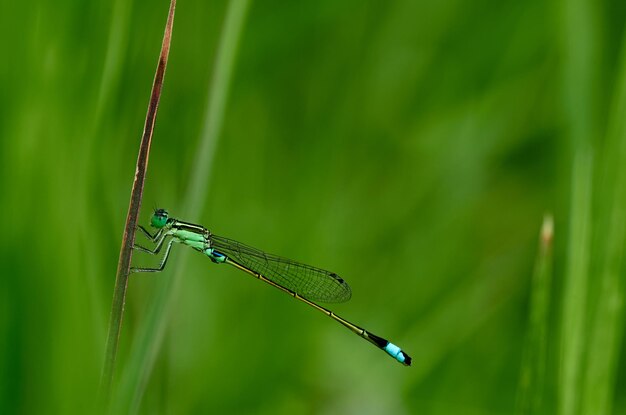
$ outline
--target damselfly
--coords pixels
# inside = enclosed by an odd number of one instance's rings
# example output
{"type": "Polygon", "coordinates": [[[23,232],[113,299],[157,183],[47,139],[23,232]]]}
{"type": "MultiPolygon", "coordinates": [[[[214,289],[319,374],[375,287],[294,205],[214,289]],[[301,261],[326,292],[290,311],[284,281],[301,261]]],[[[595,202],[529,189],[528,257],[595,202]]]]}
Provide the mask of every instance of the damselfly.
{"type": "Polygon", "coordinates": [[[337,274],[267,253],[230,239],[215,235],[202,226],[171,218],[165,209],[156,209],[151,218],[151,227],[158,229],[154,235],[141,226],[137,227],[156,245],[151,249],[135,244],[134,249],[155,255],[166,245],[165,252],[158,268],[135,267],[130,270],[134,272],[161,272],[165,267],[174,243],[180,243],[189,246],[207,256],[215,263],[225,263],[231,265],[284,292],[320,311],[341,324],[359,336],[381,349],[404,365],[411,366],[411,358],[396,345],[348,321],[314,302],[344,302],[351,298],[351,290],[348,284],[337,274]]]}

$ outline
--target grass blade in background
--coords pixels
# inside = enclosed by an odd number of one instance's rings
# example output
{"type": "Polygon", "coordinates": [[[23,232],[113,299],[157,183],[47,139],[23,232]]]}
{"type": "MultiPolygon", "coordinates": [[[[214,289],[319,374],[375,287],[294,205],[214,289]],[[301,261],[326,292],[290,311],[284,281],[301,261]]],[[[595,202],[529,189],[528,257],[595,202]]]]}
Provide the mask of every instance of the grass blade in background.
{"type": "Polygon", "coordinates": [[[116,277],[107,341],[104,364],[101,382],[101,397],[105,405],[109,398],[114,371],[119,339],[123,317],[126,291],[132,256],[132,250],[142,197],[154,125],[157,113],[170,46],[172,28],[176,1],[171,0],[161,51],[154,80],[137,162],[135,175],[133,183],[129,208],[125,226],[116,277]]]}
{"type": "MultiPolygon", "coordinates": [[[[197,158],[191,171],[190,186],[184,198],[181,214],[187,217],[197,217],[205,204],[211,169],[215,150],[223,121],[230,83],[234,69],[236,55],[249,4],[249,0],[233,0],[229,4],[214,67],[214,73],[209,91],[209,102],[197,158]]],[[[139,409],[145,388],[151,374],[167,328],[169,310],[184,269],[184,262],[181,257],[173,276],[158,279],[159,288],[146,320],[133,345],[128,366],[125,371],[119,393],[118,409],[125,413],[136,413],[139,409]]]]}
{"type": "Polygon", "coordinates": [[[569,213],[569,236],[564,280],[561,330],[559,399],[559,414],[570,415],[577,413],[581,394],[581,373],[585,347],[587,312],[587,297],[591,243],[592,211],[593,143],[597,133],[597,122],[594,116],[596,100],[597,30],[596,18],[593,2],[586,0],[564,0],[561,25],[562,31],[565,123],[568,127],[568,135],[571,139],[571,171],[569,213]]]}
{"type": "Polygon", "coordinates": [[[545,215],[541,230],[539,248],[532,283],[530,303],[530,314],[529,331],[527,336],[522,364],[520,384],[518,392],[516,414],[537,414],[546,413],[544,402],[545,394],[546,360],[548,341],[548,326],[550,302],[550,294],[553,266],[553,246],[554,230],[553,219],[551,215],[545,215]]]}
{"type": "Polygon", "coordinates": [[[600,241],[601,263],[599,269],[600,294],[594,312],[590,334],[582,407],[584,414],[607,415],[611,413],[616,373],[623,334],[624,290],[623,275],[623,256],[626,239],[626,219],[623,215],[626,211],[626,36],[622,41],[622,49],[614,100],[611,110],[611,116],[604,153],[604,163],[607,173],[605,177],[606,195],[606,210],[602,217],[608,219],[605,227],[606,237],[600,241]]]}
{"type": "MultiPolygon", "coordinates": [[[[90,209],[86,207],[93,203],[92,199],[88,196],[92,177],[88,172],[95,167],[91,162],[94,158],[96,137],[100,137],[103,115],[108,108],[112,101],[113,91],[118,90],[123,67],[122,61],[127,49],[130,16],[133,2],[125,0],[115,0],[112,10],[111,19],[105,57],[98,89],[93,119],[89,127],[89,131],[86,136],[95,138],[84,141],[79,159],[81,175],[79,177],[80,183],[78,187],[82,192],[83,196],[79,198],[76,217],[79,224],[76,242],[80,248],[89,246],[96,249],[103,249],[97,246],[101,241],[91,238],[92,228],[87,213],[90,209]]],[[[93,316],[93,327],[103,331],[100,337],[104,338],[105,323],[104,308],[100,294],[101,289],[97,283],[97,270],[101,268],[101,264],[94,257],[92,261],[85,261],[84,274],[88,276],[89,300],[93,316]]],[[[104,344],[98,343],[103,345],[100,353],[104,353],[104,344]]],[[[76,248],[75,253],[80,251],[76,248]]]]}

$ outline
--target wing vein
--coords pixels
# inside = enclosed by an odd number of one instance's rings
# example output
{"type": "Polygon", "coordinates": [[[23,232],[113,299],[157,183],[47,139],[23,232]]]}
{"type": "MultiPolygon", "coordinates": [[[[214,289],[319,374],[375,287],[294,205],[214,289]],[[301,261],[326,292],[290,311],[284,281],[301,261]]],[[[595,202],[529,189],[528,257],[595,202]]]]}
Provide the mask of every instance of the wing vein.
{"type": "Polygon", "coordinates": [[[336,274],[322,269],[270,254],[231,239],[211,234],[211,242],[212,248],[252,270],[259,273],[269,280],[293,291],[305,298],[311,300],[331,303],[336,302],[343,302],[349,300],[351,296],[351,290],[348,284],[336,274]]]}

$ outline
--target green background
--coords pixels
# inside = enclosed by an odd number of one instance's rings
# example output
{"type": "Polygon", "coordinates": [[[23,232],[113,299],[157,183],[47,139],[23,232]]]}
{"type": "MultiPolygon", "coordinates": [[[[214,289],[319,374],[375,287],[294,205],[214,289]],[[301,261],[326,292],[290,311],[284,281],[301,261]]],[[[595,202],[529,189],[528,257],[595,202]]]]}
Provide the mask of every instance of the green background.
{"type": "MultiPolygon", "coordinates": [[[[335,312],[400,345],[413,357],[413,367],[404,367],[322,315],[230,267],[217,266],[191,250],[176,246],[169,264],[185,261],[183,276],[176,278],[174,264],[160,275],[131,275],[112,399],[116,413],[393,414],[626,413],[623,329],[624,168],[623,41],[626,3],[619,1],[446,1],[252,1],[244,23],[208,185],[198,196],[203,208],[185,219],[256,247],[337,272],[352,285],[352,301],[331,307],[335,312]],[[539,229],[547,211],[555,217],[554,256],[539,256],[539,229]],[[154,324],[149,317],[163,287],[173,288],[162,317],[154,324]],[[143,341],[158,347],[153,366],[137,357],[143,341]],[[538,401],[531,411],[527,399],[538,401]]],[[[168,8],[167,1],[1,1],[0,6],[1,59],[0,64],[0,205],[2,209],[0,300],[0,413],[92,413],[99,382],[118,255],[141,133],[168,8]]],[[[152,207],[166,207],[174,217],[183,212],[206,117],[211,77],[228,6],[224,1],[178,1],[171,49],[146,182],[141,221],[147,225],[152,207]]],[[[134,263],[153,264],[155,259],[136,253],[134,263]]]]}

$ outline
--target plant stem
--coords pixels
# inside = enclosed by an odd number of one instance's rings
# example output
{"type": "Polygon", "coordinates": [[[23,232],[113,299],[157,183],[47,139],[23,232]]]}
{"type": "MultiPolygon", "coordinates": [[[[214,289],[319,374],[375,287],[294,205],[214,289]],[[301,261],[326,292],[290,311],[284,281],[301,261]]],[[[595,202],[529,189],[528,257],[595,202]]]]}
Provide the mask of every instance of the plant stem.
{"type": "MultiPolygon", "coordinates": [[[[238,47],[251,0],[230,0],[215,59],[214,71],[209,90],[207,111],[197,156],[192,169],[190,184],[185,196],[182,213],[187,217],[197,217],[205,203],[214,153],[222,126],[232,75],[234,70],[238,47]]],[[[184,256],[179,261],[172,278],[159,279],[157,292],[146,317],[146,322],[135,338],[129,358],[129,367],[125,368],[118,394],[115,400],[117,412],[123,413],[135,413],[139,411],[144,392],[152,371],[167,328],[169,311],[185,266],[184,256]]]]}
{"type": "Polygon", "coordinates": [[[136,170],[132,188],[130,202],[122,242],[118,264],[107,339],[100,391],[102,403],[106,404],[109,399],[112,381],[114,374],[116,358],[122,322],[129,273],[136,228],[140,209],[154,126],[166,67],[170,48],[171,36],[176,0],[171,0],[161,51],[155,75],[136,166],[136,170]]]}

